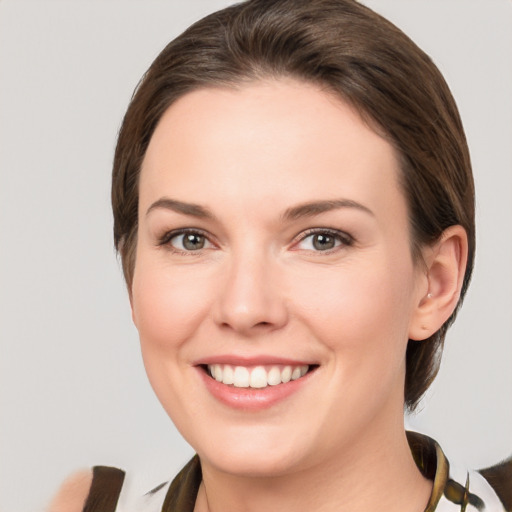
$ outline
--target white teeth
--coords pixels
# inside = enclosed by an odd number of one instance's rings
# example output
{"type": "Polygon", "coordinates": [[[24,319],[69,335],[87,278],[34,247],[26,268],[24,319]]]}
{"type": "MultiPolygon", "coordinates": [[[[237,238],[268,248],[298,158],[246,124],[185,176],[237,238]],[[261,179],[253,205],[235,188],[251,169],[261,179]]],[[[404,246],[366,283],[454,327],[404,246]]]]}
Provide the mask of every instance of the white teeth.
{"type": "Polygon", "coordinates": [[[281,379],[283,383],[286,383],[290,381],[291,380],[292,370],[291,366],[285,366],[282,371],[281,374],[281,379]]]}
{"type": "Polygon", "coordinates": [[[264,367],[258,366],[252,370],[250,377],[250,387],[255,388],[263,388],[267,386],[267,373],[264,367]]]}
{"type": "Polygon", "coordinates": [[[298,367],[297,367],[293,369],[291,376],[291,380],[295,380],[301,377],[301,369],[298,367]]]}
{"type": "Polygon", "coordinates": [[[249,387],[250,380],[249,377],[249,372],[247,368],[239,366],[237,366],[234,371],[233,384],[236,387],[249,387]]]}
{"type": "Polygon", "coordinates": [[[309,371],[309,365],[293,366],[273,366],[268,369],[263,366],[258,366],[251,368],[240,366],[234,367],[230,365],[214,364],[208,366],[208,370],[211,376],[219,382],[241,388],[253,388],[257,389],[264,388],[270,385],[274,386],[301,378],[309,371]]]}
{"type": "Polygon", "coordinates": [[[222,382],[225,384],[229,385],[234,383],[234,372],[233,367],[229,366],[230,365],[225,365],[224,367],[223,374],[223,378],[222,382]]]}
{"type": "Polygon", "coordinates": [[[267,381],[269,385],[275,386],[276,385],[281,384],[281,372],[279,368],[275,366],[273,367],[272,367],[268,373],[267,377],[267,381]]]}
{"type": "Polygon", "coordinates": [[[213,376],[217,381],[222,382],[223,380],[223,375],[222,368],[219,364],[215,364],[213,367],[213,376]]]}

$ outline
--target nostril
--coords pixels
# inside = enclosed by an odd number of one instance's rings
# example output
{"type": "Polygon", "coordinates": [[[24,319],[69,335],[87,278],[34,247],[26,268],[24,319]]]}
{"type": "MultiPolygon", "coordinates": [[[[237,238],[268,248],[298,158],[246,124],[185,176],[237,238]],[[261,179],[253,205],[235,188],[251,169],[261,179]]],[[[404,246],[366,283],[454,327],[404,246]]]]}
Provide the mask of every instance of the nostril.
{"type": "Polygon", "coordinates": [[[250,318],[234,318],[229,321],[225,321],[220,324],[221,329],[233,329],[237,331],[249,331],[272,330],[280,324],[269,321],[257,321],[253,322],[250,318]]]}

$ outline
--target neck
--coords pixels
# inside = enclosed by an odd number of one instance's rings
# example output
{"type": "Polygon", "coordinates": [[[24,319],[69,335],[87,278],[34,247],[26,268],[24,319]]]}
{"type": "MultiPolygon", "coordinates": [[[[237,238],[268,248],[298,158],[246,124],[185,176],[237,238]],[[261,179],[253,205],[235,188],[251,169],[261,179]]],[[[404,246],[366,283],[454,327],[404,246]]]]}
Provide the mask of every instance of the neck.
{"type": "Polygon", "coordinates": [[[423,477],[414,463],[407,441],[402,423],[399,428],[371,428],[369,432],[357,435],[357,440],[346,444],[321,463],[282,475],[269,477],[252,477],[229,474],[218,470],[206,462],[202,461],[203,478],[196,504],[195,512],[265,512],[269,510],[279,510],[283,512],[294,512],[298,510],[321,512],[341,511],[350,512],[365,512],[369,510],[392,510],[396,512],[424,512],[433,484],[423,477]]]}

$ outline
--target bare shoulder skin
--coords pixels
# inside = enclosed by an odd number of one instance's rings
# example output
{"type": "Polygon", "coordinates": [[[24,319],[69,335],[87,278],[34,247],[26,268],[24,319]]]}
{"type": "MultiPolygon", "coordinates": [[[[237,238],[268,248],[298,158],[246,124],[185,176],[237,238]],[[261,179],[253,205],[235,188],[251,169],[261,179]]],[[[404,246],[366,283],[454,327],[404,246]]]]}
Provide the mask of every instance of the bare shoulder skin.
{"type": "Polygon", "coordinates": [[[47,509],[47,512],[82,512],[83,508],[91,486],[93,474],[91,469],[84,469],[73,474],[64,481],[47,509]]]}

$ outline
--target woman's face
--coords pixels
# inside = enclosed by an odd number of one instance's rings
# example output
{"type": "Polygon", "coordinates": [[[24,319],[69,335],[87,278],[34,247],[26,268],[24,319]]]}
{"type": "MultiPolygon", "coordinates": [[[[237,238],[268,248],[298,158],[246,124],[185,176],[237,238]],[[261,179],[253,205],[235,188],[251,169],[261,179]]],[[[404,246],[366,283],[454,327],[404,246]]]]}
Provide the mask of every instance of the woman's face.
{"type": "Polygon", "coordinates": [[[313,85],[285,80],[252,83],[235,89],[200,89],[181,98],[166,111],[150,142],[141,173],[137,253],[131,298],[134,321],[139,331],[143,356],[150,382],[168,414],[205,463],[232,473],[256,475],[284,474],[344,456],[402,422],[406,346],[418,304],[427,292],[427,278],[411,259],[407,205],[398,183],[398,162],[391,145],[369,128],[349,106],[313,85]]]}

